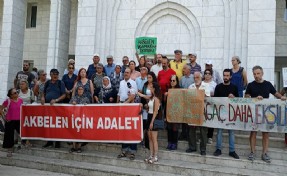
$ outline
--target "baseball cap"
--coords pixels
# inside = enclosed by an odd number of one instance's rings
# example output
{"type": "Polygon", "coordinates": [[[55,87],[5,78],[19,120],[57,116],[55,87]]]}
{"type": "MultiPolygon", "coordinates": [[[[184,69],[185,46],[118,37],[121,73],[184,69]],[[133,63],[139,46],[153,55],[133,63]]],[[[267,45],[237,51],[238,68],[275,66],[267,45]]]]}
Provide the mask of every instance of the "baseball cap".
{"type": "Polygon", "coordinates": [[[56,69],[54,68],[50,70],[50,74],[51,73],[59,74],[59,71],[56,69]]]}
{"type": "Polygon", "coordinates": [[[95,56],[99,57],[99,55],[100,54],[96,53],[92,56],[96,57],[95,56]]]}
{"type": "Polygon", "coordinates": [[[105,58],[109,59],[112,58],[113,60],[113,56],[111,55],[109,55],[105,58]]]}
{"type": "Polygon", "coordinates": [[[182,54],[182,50],[174,50],[174,54],[178,53],[182,54]]]}
{"type": "Polygon", "coordinates": [[[187,55],[192,56],[198,57],[197,56],[197,54],[195,53],[190,53],[187,55]]]}
{"type": "Polygon", "coordinates": [[[210,65],[212,65],[212,61],[210,60],[206,60],[205,64],[210,65]]]}

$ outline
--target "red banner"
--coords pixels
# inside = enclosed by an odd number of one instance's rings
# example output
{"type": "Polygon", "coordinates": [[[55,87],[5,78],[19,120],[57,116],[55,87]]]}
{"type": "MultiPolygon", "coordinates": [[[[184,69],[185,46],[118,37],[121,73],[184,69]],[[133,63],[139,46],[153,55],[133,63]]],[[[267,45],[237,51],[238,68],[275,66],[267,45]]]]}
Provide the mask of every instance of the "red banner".
{"type": "Polygon", "coordinates": [[[42,140],[65,141],[90,142],[102,142],[125,143],[137,143],[141,141],[143,137],[142,122],[142,118],[140,114],[140,104],[103,104],[101,105],[22,105],[21,114],[21,135],[22,139],[38,139],[42,140]]]}

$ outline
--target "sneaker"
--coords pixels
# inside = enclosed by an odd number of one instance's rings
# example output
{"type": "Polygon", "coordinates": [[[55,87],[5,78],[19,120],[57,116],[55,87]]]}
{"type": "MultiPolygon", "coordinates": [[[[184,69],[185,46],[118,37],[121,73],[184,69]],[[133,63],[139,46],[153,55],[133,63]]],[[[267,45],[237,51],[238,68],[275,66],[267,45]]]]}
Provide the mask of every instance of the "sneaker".
{"type": "Polygon", "coordinates": [[[78,148],[77,151],[77,153],[82,153],[82,152],[81,148],[78,148]]]}
{"type": "Polygon", "coordinates": [[[255,160],[255,155],[252,151],[248,156],[248,160],[253,161],[255,160]]]}
{"type": "Polygon", "coordinates": [[[76,149],[72,148],[69,150],[69,154],[70,153],[76,152],[76,149]]]}
{"type": "Polygon", "coordinates": [[[211,144],[213,143],[213,142],[212,138],[208,138],[208,142],[206,143],[211,144]]]}
{"type": "Polygon", "coordinates": [[[267,163],[271,163],[271,160],[267,153],[263,154],[262,155],[262,160],[266,162],[267,163]]]}
{"type": "Polygon", "coordinates": [[[221,150],[220,149],[216,149],[215,153],[214,151],[214,156],[218,156],[222,154],[221,150]]]}
{"type": "Polygon", "coordinates": [[[239,159],[239,157],[236,153],[235,151],[233,152],[229,152],[229,156],[230,156],[236,159],[239,159]]]}
{"type": "Polygon", "coordinates": [[[171,147],[168,149],[173,150],[177,150],[177,144],[171,144],[171,147]]]}

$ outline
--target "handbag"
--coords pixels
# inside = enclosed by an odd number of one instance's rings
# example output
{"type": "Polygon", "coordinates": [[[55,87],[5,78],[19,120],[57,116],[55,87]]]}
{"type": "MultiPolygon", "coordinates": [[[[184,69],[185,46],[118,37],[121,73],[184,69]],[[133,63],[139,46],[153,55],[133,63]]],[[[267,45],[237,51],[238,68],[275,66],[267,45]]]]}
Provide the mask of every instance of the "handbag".
{"type": "Polygon", "coordinates": [[[2,134],[5,130],[5,123],[7,122],[6,118],[7,112],[8,114],[9,107],[11,102],[9,101],[11,101],[9,97],[8,100],[7,98],[8,103],[7,107],[3,108],[2,113],[0,120],[0,132],[2,132],[2,134]]]}
{"type": "MultiPolygon", "coordinates": [[[[160,105],[157,116],[156,117],[154,120],[153,129],[162,130],[164,129],[164,119],[163,121],[161,110],[162,112],[161,106],[162,105],[160,105]]],[[[155,105],[152,107],[155,108],[155,105]]]]}

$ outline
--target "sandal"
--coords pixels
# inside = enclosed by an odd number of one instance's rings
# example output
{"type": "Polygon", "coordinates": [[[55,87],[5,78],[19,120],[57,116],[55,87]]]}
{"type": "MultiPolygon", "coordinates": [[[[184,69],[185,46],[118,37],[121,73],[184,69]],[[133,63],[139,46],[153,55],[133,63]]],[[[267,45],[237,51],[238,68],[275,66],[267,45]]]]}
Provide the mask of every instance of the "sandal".
{"type": "Polygon", "coordinates": [[[121,158],[126,157],[126,154],[123,152],[117,156],[117,158],[121,158]]]}
{"type": "Polygon", "coordinates": [[[7,153],[7,157],[12,157],[12,152],[10,151],[8,152],[7,153]]]}
{"type": "Polygon", "coordinates": [[[82,152],[81,148],[78,148],[77,151],[77,153],[81,153],[82,152]]]}
{"type": "Polygon", "coordinates": [[[148,163],[149,161],[150,160],[154,157],[151,155],[150,154],[149,158],[144,159],[144,161],[148,163]]]}
{"type": "Polygon", "coordinates": [[[130,155],[129,159],[132,160],[136,159],[135,158],[135,154],[130,154],[130,155]]]}
{"type": "Polygon", "coordinates": [[[148,161],[149,164],[155,164],[153,163],[158,162],[158,157],[156,156],[151,159],[149,160],[148,161]]]}

